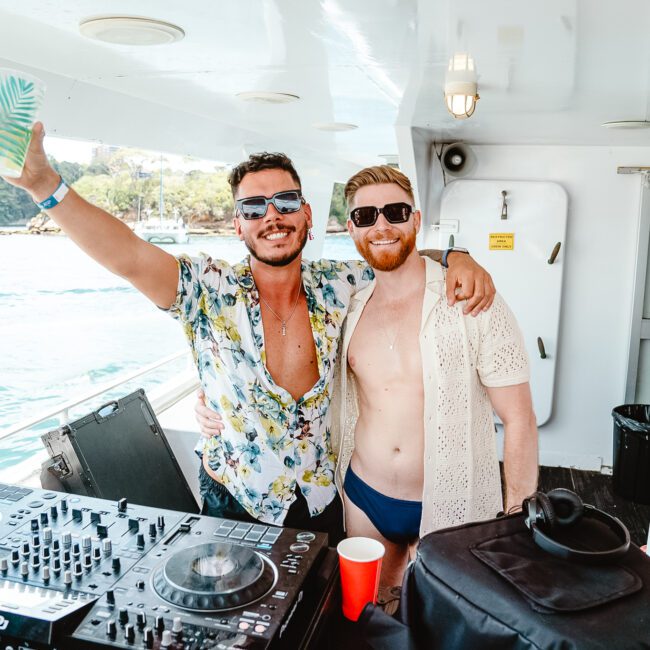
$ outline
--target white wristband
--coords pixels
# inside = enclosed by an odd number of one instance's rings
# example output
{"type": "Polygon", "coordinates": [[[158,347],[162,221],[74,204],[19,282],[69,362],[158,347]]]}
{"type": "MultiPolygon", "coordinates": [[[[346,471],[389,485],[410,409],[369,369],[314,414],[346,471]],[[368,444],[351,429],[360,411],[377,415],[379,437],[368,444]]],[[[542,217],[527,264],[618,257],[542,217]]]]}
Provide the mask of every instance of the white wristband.
{"type": "Polygon", "coordinates": [[[60,182],[58,186],[51,196],[40,202],[36,202],[36,205],[43,210],[48,210],[53,208],[60,203],[69,191],[69,187],[61,177],[60,182]]]}

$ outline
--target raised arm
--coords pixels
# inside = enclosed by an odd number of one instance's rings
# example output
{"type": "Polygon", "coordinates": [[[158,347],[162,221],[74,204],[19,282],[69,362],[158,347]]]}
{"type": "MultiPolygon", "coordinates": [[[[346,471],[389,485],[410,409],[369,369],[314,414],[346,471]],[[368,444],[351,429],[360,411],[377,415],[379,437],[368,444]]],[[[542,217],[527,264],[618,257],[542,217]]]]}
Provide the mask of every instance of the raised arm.
{"type": "MultiPolygon", "coordinates": [[[[81,249],[110,271],[126,279],[160,307],[169,308],[176,298],[178,279],[178,266],[174,257],[161,249],[140,239],[126,224],[80,197],[74,190],[70,189],[68,193],[58,205],[48,210],[48,214],[81,249]]],[[[34,127],[23,173],[19,178],[4,178],[9,183],[26,190],[36,202],[42,202],[53,194],[61,179],[49,163],[43,147],[44,131],[42,123],[37,122],[34,127]]]]}
{"type": "Polygon", "coordinates": [[[486,388],[494,410],[504,424],[504,443],[505,511],[521,506],[523,499],[536,491],[538,478],[538,433],[533,409],[529,382],[509,386],[486,388]]]}

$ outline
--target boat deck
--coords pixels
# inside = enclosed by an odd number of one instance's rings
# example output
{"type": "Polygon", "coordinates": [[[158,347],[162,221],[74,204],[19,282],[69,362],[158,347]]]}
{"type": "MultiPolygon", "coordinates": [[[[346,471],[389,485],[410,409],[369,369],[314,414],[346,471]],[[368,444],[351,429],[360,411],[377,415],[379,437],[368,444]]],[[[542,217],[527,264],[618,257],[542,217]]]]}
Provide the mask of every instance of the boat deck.
{"type": "Polygon", "coordinates": [[[634,503],[615,494],[612,485],[612,477],[598,472],[579,470],[571,468],[540,467],[539,489],[545,492],[554,488],[561,487],[568,488],[580,495],[584,502],[603,510],[612,515],[617,517],[628,527],[632,541],[640,546],[646,543],[648,534],[648,525],[650,521],[650,505],[643,505],[634,503]]]}

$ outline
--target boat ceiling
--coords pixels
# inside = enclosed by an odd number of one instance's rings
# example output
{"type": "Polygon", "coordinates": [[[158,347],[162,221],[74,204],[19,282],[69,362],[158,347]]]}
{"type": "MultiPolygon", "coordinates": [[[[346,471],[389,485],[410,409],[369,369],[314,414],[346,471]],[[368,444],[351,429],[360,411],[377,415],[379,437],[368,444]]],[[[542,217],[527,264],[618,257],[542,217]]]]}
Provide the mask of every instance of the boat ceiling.
{"type": "Polygon", "coordinates": [[[187,0],[0,0],[0,66],[21,68],[42,77],[49,87],[43,118],[49,133],[230,161],[256,150],[282,150],[318,164],[339,160],[353,166],[375,163],[396,152],[398,127],[421,127],[439,141],[463,140],[470,143],[600,145],[650,145],[650,130],[607,130],[600,125],[610,120],[644,120],[648,118],[650,3],[644,0],[548,0],[536,3],[519,0],[275,0],[187,0]],[[175,24],[185,30],[185,40],[169,45],[145,47],[111,45],[90,40],[79,33],[80,20],[106,14],[147,16],[175,24]],[[475,115],[470,120],[454,120],[446,111],[443,100],[444,75],[451,54],[466,51],[476,59],[480,98],[475,115]],[[273,91],[299,95],[299,101],[282,105],[243,102],[236,94],[248,91],[273,91]],[[358,124],[358,129],[334,134],[313,128],[316,122],[340,122],[358,124]]]}

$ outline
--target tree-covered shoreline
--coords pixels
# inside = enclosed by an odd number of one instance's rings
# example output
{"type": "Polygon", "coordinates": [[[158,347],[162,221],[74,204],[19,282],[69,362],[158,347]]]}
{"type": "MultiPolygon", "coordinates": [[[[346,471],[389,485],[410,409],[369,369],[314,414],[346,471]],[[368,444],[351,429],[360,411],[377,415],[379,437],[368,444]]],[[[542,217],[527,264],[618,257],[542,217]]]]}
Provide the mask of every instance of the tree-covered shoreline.
{"type": "MultiPolygon", "coordinates": [[[[110,148],[95,155],[89,165],[50,159],[55,169],[81,196],[128,223],[160,215],[160,169],[162,165],[163,213],[166,218],[180,219],[191,229],[225,232],[233,231],[234,205],[227,179],[229,170],[215,166],[214,171],[173,169],[149,153],[134,149],[110,148]]],[[[0,227],[14,226],[25,227],[41,212],[26,193],[4,182],[0,182],[0,227]]],[[[330,229],[336,230],[345,225],[346,215],[341,184],[335,184],[330,213],[330,229]]]]}

